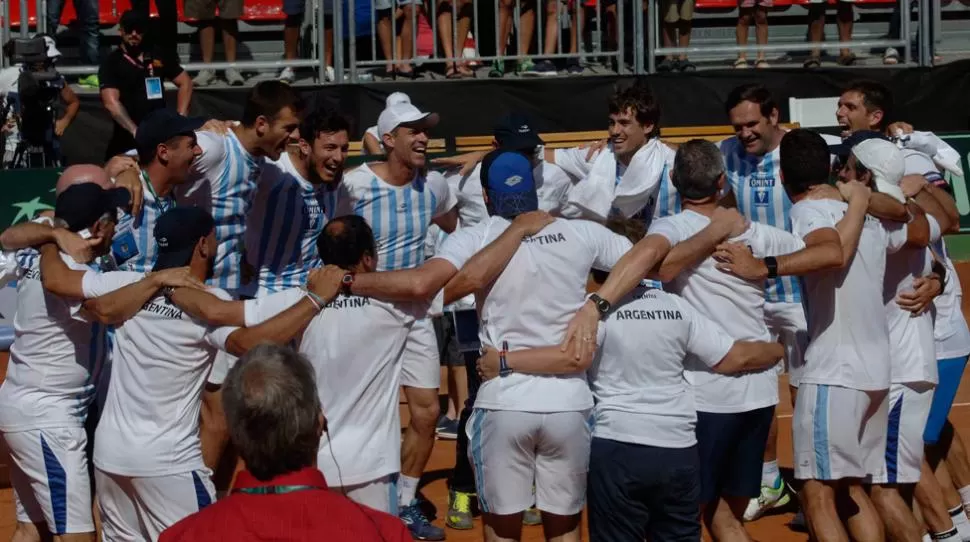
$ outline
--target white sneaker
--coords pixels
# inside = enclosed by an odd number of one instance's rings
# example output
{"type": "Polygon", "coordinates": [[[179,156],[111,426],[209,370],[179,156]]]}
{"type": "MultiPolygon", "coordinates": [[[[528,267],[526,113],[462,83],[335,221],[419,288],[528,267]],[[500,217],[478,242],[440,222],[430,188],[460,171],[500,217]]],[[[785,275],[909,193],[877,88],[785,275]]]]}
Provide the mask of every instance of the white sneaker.
{"type": "Polygon", "coordinates": [[[245,84],[245,80],[239,71],[234,68],[228,68],[224,71],[226,80],[230,85],[235,86],[241,86],[245,84]]]}
{"type": "Polygon", "coordinates": [[[326,82],[331,82],[335,81],[335,72],[333,67],[331,66],[327,66],[325,72],[325,78],[326,82]]]}
{"type": "Polygon", "coordinates": [[[751,500],[744,514],[744,521],[753,521],[759,518],[772,509],[784,506],[790,502],[791,497],[783,480],[779,477],[776,482],[777,487],[762,485],[759,497],[751,500]]]}
{"type": "Polygon", "coordinates": [[[278,77],[279,80],[286,83],[292,83],[295,79],[295,75],[294,70],[290,67],[283,68],[278,77]]]}
{"type": "Polygon", "coordinates": [[[206,69],[199,72],[193,80],[193,85],[199,87],[203,87],[207,86],[211,84],[216,80],[216,76],[213,70],[206,69]]]}

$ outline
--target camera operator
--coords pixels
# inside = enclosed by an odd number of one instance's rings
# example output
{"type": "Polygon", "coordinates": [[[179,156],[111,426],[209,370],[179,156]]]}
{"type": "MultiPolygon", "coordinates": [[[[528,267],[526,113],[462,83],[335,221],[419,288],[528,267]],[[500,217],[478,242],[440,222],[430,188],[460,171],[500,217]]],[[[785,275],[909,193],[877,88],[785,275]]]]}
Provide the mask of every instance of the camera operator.
{"type": "Polygon", "coordinates": [[[118,49],[111,52],[102,63],[99,70],[101,101],[114,120],[114,129],[106,154],[106,160],[135,148],[134,135],[138,125],[150,112],[166,107],[162,80],[169,80],[178,87],[176,111],[183,116],[187,114],[192,94],[192,80],[178,62],[177,56],[157,54],[142,45],[150,20],[140,11],[128,10],[122,14],[119,24],[122,42],[118,49]]]}
{"type": "Polygon", "coordinates": [[[25,153],[34,153],[25,146],[42,147],[45,153],[44,166],[56,166],[60,164],[59,139],[76,116],[80,107],[80,100],[54,67],[61,54],[50,35],[38,34],[29,40],[11,39],[2,48],[11,66],[0,71],[0,133],[5,141],[3,159],[4,167],[25,167],[35,165],[28,164],[25,153]],[[57,118],[58,103],[63,107],[63,115],[57,118]]]}

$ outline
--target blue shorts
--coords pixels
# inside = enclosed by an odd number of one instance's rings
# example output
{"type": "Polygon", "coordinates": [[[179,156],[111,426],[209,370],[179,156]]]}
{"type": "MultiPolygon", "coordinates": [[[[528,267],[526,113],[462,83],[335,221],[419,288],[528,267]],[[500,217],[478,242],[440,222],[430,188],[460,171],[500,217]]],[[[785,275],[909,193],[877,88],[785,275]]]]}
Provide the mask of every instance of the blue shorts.
{"type": "Polygon", "coordinates": [[[697,412],[696,432],[700,465],[701,490],[699,503],[712,503],[720,496],[747,497],[753,498],[760,495],[762,464],[770,426],[774,416],[774,406],[738,413],[719,413],[697,412]]]}
{"type": "Polygon", "coordinates": [[[937,360],[938,365],[939,381],[934,394],[929,415],[923,436],[924,443],[931,445],[935,444],[939,441],[942,431],[955,398],[968,358],[967,356],[958,358],[949,358],[937,360]]]}

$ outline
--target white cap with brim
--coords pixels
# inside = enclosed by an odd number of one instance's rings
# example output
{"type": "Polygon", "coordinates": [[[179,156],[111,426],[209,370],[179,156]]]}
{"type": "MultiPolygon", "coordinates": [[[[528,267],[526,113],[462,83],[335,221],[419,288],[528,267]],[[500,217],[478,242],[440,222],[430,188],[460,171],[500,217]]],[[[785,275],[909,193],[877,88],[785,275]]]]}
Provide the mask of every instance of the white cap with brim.
{"type": "Polygon", "coordinates": [[[899,185],[905,173],[905,160],[903,154],[892,142],[880,139],[871,139],[860,142],[852,148],[852,153],[860,164],[872,172],[876,191],[890,196],[902,203],[906,203],[906,198],[899,185]]]}
{"type": "Polygon", "coordinates": [[[400,104],[410,104],[411,102],[410,97],[406,94],[402,92],[394,92],[387,96],[385,103],[385,107],[389,107],[400,104]]]}
{"type": "Polygon", "coordinates": [[[416,107],[408,102],[387,107],[380,115],[378,121],[378,131],[381,137],[385,134],[389,133],[398,127],[403,125],[411,127],[431,128],[438,124],[439,118],[438,114],[434,113],[426,113],[421,111],[416,107]]]}

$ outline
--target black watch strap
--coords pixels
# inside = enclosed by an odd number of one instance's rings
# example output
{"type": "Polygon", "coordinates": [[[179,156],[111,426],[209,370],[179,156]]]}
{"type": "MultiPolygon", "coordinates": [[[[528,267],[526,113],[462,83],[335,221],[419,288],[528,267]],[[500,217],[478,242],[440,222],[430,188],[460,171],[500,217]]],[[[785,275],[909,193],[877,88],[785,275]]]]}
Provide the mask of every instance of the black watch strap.
{"type": "Polygon", "coordinates": [[[764,257],[764,263],[768,271],[767,277],[772,279],[778,277],[778,265],[777,260],[774,256],[764,257]]]}
{"type": "Polygon", "coordinates": [[[593,302],[600,315],[604,317],[608,314],[611,309],[611,305],[610,302],[604,299],[596,293],[590,295],[589,299],[593,302]]]}

